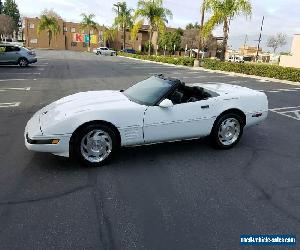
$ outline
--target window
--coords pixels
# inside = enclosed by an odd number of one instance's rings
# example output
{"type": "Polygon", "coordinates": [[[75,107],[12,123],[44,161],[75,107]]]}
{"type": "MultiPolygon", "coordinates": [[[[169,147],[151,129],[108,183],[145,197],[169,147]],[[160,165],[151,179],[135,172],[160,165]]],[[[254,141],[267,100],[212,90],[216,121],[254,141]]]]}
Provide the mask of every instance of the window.
{"type": "Polygon", "coordinates": [[[34,29],[35,25],[34,27],[34,23],[30,23],[29,26],[30,29],[34,29]]]}
{"type": "Polygon", "coordinates": [[[67,32],[68,30],[67,26],[66,28],[65,26],[63,29],[64,32],[67,32]]]}
{"type": "Polygon", "coordinates": [[[32,38],[31,40],[30,38],[30,43],[33,44],[37,44],[38,41],[37,38],[32,38]]]}
{"type": "Polygon", "coordinates": [[[73,33],[77,32],[76,31],[76,30],[73,26],[71,29],[72,34],[73,33]]]}
{"type": "Polygon", "coordinates": [[[88,43],[85,43],[84,41],[83,46],[84,47],[88,47],[88,43]]]}
{"type": "Polygon", "coordinates": [[[77,42],[71,42],[71,46],[73,47],[77,47],[77,42]]]}

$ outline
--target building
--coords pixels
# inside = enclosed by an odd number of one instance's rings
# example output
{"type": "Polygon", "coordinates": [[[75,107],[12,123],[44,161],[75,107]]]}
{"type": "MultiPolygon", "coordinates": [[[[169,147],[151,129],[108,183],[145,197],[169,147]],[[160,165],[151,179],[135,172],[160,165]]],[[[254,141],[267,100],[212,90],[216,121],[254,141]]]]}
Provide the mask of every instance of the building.
{"type": "MultiPolygon", "coordinates": [[[[137,34],[137,36],[135,40],[132,40],[131,35],[131,33],[129,29],[126,30],[125,35],[125,48],[129,48],[133,49],[137,51],[144,51],[145,49],[145,44],[148,42],[149,38],[149,26],[147,25],[142,25],[137,34]]],[[[116,37],[113,42],[112,47],[118,50],[122,50],[123,48],[123,32],[122,30],[118,30],[116,33],[116,37]]]]}
{"type": "MultiPolygon", "coordinates": [[[[60,31],[56,36],[54,34],[49,47],[49,41],[47,32],[45,31],[38,33],[39,18],[24,18],[24,24],[23,37],[25,41],[25,46],[33,48],[43,48],[61,50],[87,51],[88,47],[88,42],[89,38],[88,34],[88,30],[82,30],[79,23],[67,22],[61,19],[58,20],[60,31]]],[[[91,50],[98,47],[104,43],[103,38],[104,26],[99,26],[98,30],[91,30],[91,40],[90,42],[91,46],[91,50]]]]}
{"type": "Polygon", "coordinates": [[[300,34],[295,34],[294,37],[292,45],[291,53],[290,57],[289,55],[282,55],[280,58],[280,66],[300,68],[300,34]]]}

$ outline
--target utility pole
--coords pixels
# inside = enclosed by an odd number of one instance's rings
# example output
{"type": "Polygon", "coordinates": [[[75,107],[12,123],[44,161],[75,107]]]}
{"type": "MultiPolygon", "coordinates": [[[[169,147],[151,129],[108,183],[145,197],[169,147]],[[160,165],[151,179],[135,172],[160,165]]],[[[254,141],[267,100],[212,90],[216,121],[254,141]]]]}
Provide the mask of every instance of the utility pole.
{"type": "Polygon", "coordinates": [[[205,14],[205,0],[203,0],[201,10],[201,21],[199,35],[198,48],[197,59],[199,62],[200,56],[200,50],[203,46],[202,45],[203,33],[202,35],[203,31],[204,22],[205,14]]]}
{"type": "Polygon", "coordinates": [[[260,33],[258,41],[257,51],[256,58],[256,63],[258,60],[260,46],[262,35],[263,28],[264,22],[264,15],[262,21],[261,26],[260,33]]]}
{"type": "Polygon", "coordinates": [[[245,50],[248,39],[248,35],[246,34],[244,42],[243,52],[243,56],[245,54],[245,50]]]}
{"type": "MultiPolygon", "coordinates": [[[[120,2],[116,3],[118,4],[113,4],[113,6],[117,7],[117,13],[119,19],[120,6],[120,2]]],[[[119,25],[118,23],[117,36],[117,48],[119,45],[119,40],[118,42],[119,38],[119,25]]]]}

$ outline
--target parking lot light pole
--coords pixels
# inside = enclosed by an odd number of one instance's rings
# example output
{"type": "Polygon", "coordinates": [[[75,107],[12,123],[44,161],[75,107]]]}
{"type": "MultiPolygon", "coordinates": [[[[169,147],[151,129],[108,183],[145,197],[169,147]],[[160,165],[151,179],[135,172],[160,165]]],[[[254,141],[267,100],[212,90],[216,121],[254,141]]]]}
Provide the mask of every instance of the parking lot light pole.
{"type": "MultiPolygon", "coordinates": [[[[114,5],[117,9],[117,15],[119,19],[120,8],[120,4],[122,3],[118,2],[117,4],[113,4],[113,7],[114,5]]],[[[119,25],[118,23],[117,32],[117,47],[119,47],[119,40],[118,42],[119,38],[119,25]]]]}
{"type": "Polygon", "coordinates": [[[200,65],[200,50],[203,46],[202,45],[203,33],[202,35],[203,31],[204,22],[205,12],[205,4],[206,2],[207,1],[203,0],[201,10],[201,22],[199,31],[199,35],[198,48],[197,58],[194,62],[194,66],[197,67],[201,66],[200,65]]]}

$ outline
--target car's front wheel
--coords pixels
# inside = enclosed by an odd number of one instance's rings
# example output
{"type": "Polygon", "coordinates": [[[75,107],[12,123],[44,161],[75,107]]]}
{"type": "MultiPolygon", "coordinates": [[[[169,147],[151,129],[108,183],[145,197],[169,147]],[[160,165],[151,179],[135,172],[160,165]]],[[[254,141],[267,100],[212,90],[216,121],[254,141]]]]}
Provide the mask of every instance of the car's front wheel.
{"type": "Polygon", "coordinates": [[[237,114],[233,113],[228,113],[230,114],[225,114],[219,117],[216,121],[212,130],[211,135],[210,135],[214,146],[217,148],[222,149],[227,149],[231,148],[237,144],[241,138],[241,137],[243,133],[243,120],[241,116],[237,114]]]}
{"type": "Polygon", "coordinates": [[[27,67],[29,63],[27,59],[25,58],[20,58],[19,61],[19,66],[22,67],[27,67]]]}
{"type": "Polygon", "coordinates": [[[117,147],[117,138],[114,130],[104,124],[91,124],[93,125],[88,125],[79,131],[75,137],[75,145],[74,152],[77,157],[84,163],[89,166],[96,167],[101,166],[108,162],[111,158],[117,147]]]}

